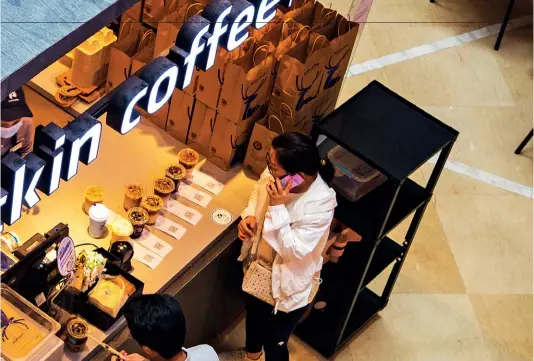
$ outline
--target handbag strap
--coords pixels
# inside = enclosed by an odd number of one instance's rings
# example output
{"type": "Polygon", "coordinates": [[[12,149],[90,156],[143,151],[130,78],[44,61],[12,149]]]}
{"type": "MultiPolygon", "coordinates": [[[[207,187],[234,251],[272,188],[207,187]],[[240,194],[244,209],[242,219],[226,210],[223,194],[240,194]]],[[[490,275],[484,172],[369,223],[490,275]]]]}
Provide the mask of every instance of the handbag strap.
{"type": "Polygon", "coordinates": [[[256,256],[261,238],[264,223],[265,215],[267,211],[268,203],[268,199],[265,199],[261,215],[261,219],[258,220],[258,223],[256,235],[255,235],[251,251],[251,256],[255,258],[256,256]]]}

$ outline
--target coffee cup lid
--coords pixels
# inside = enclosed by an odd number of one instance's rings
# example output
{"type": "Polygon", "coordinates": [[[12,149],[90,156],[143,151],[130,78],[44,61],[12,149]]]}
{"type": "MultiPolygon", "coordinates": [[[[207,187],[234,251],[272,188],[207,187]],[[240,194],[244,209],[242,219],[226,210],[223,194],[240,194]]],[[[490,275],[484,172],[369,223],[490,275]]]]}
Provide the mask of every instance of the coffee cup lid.
{"type": "Polygon", "coordinates": [[[103,219],[107,219],[109,212],[108,208],[104,205],[99,203],[90,207],[89,214],[91,218],[99,220],[103,219]]]}

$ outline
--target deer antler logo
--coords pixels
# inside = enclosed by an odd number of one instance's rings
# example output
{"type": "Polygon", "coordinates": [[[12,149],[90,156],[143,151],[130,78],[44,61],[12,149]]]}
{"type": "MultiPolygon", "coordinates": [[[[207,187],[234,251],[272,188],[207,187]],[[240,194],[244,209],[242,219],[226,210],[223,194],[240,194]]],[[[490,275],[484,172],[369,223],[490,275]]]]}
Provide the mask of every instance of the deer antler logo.
{"type": "Polygon", "coordinates": [[[255,111],[259,108],[260,108],[260,105],[252,106],[251,105],[257,97],[257,95],[259,91],[265,82],[267,78],[268,77],[264,77],[261,82],[260,84],[252,94],[248,95],[248,91],[250,87],[249,86],[245,92],[244,88],[242,84],[241,90],[242,94],[242,98],[244,101],[246,106],[242,116],[242,120],[245,120],[254,114],[255,111]]]}
{"type": "MultiPolygon", "coordinates": [[[[319,77],[320,72],[322,74],[322,72],[318,71],[314,79],[309,86],[305,87],[304,84],[304,78],[302,78],[299,86],[299,78],[297,74],[296,81],[296,86],[299,93],[299,97],[296,106],[296,111],[298,111],[305,105],[312,101],[317,97],[321,87],[318,87],[317,92],[313,95],[306,98],[306,95],[312,87],[319,77]]],[[[321,76],[321,83],[323,77],[321,76]]]]}
{"type": "Polygon", "coordinates": [[[314,124],[320,120],[324,117],[327,111],[331,105],[332,104],[332,100],[329,100],[329,101],[325,103],[319,104],[315,107],[314,112],[312,116],[312,123],[314,123],[314,124]],[[322,104],[326,104],[326,106],[322,107],[322,110],[320,110],[321,105],[324,105],[322,104]]]}
{"type": "Polygon", "coordinates": [[[331,64],[332,59],[334,55],[331,56],[329,60],[328,64],[325,68],[327,72],[327,77],[325,81],[323,89],[325,90],[330,88],[334,86],[338,83],[341,78],[341,76],[334,77],[335,74],[339,67],[342,60],[348,55],[349,51],[348,49],[339,60],[336,64],[332,65],[331,64]]]}

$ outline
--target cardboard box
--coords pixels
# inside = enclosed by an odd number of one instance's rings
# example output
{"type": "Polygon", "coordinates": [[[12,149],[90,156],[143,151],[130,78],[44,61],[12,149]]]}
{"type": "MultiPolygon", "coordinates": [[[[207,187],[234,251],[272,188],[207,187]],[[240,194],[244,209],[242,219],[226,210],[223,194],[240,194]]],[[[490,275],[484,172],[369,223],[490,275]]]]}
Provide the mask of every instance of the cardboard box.
{"type": "Polygon", "coordinates": [[[254,123],[253,117],[243,121],[235,122],[230,120],[217,113],[217,118],[211,139],[208,157],[208,160],[217,166],[227,171],[234,163],[243,158],[246,152],[246,146],[251,134],[254,123]]]}
{"type": "Polygon", "coordinates": [[[190,95],[175,88],[170,103],[167,125],[166,130],[168,133],[176,139],[185,144],[186,143],[190,124],[193,114],[195,99],[190,95]]]}
{"type": "Polygon", "coordinates": [[[138,107],[135,108],[142,114],[143,118],[145,118],[160,128],[164,130],[166,129],[167,122],[169,110],[170,107],[168,102],[162,106],[158,111],[152,114],[149,114],[143,110],[138,107]]]}
{"type": "Polygon", "coordinates": [[[189,129],[187,140],[188,145],[200,153],[206,156],[209,154],[209,147],[212,135],[216,122],[216,111],[200,101],[196,99],[194,107],[193,114],[189,129]]]}

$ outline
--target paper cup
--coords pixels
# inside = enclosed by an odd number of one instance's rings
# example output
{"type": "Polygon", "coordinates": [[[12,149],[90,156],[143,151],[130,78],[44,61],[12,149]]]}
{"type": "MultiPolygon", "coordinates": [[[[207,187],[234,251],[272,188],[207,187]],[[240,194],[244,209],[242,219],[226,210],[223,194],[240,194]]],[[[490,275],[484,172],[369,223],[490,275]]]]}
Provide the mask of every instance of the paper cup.
{"type": "Polygon", "coordinates": [[[105,205],[101,204],[94,204],[89,210],[89,225],[88,232],[91,237],[96,238],[100,238],[103,236],[107,219],[109,214],[109,210],[105,205]]]}

